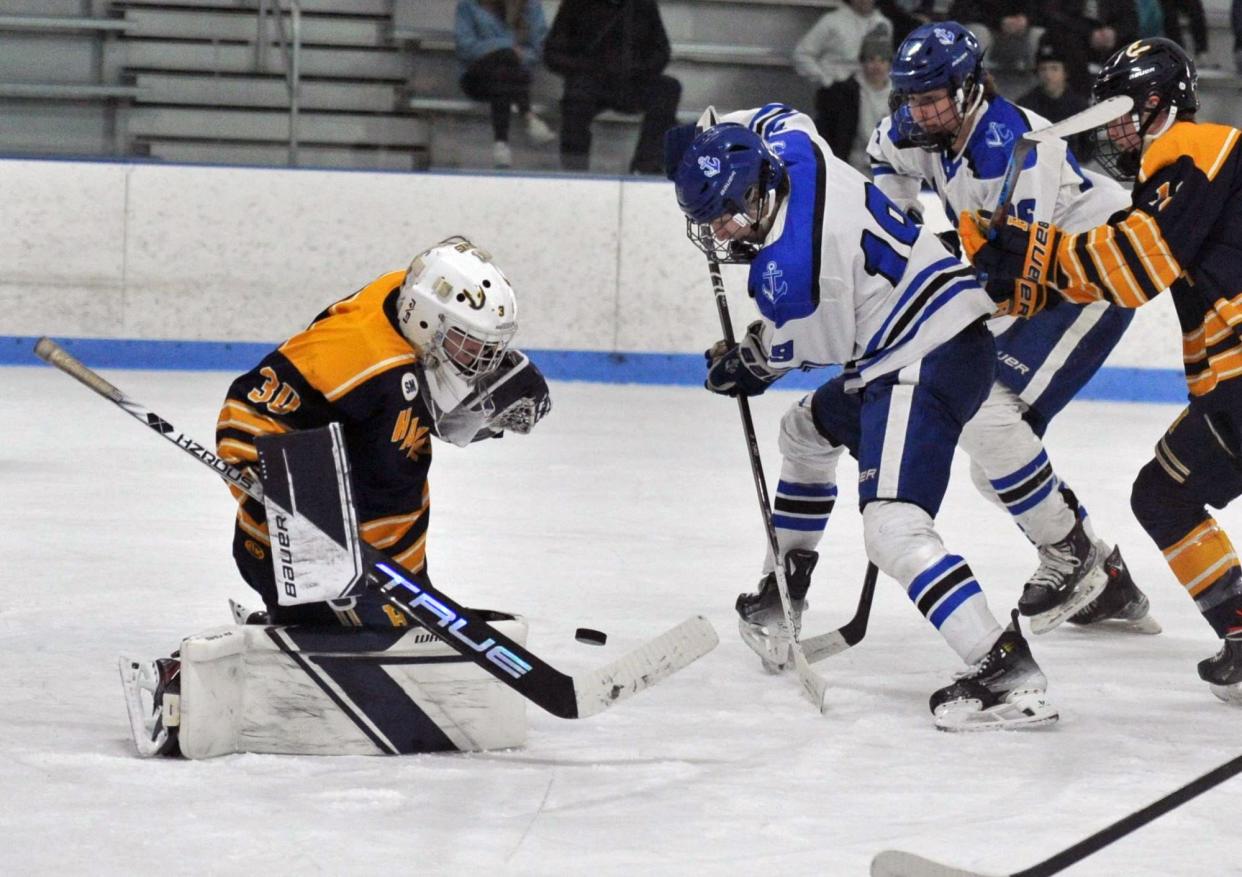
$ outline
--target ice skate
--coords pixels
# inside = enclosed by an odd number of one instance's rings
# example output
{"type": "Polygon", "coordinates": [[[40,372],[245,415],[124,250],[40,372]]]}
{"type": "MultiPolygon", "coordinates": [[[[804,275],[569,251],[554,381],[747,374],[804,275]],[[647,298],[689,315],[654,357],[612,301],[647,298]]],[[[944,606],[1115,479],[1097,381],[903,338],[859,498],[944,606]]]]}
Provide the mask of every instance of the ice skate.
{"type": "Polygon", "coordinates": [[[1034,659],[1018,625],[1018,613],[1014,610],[1010,623],[986,655],[962,674],[951,684],[933,693],[930,703],[937,729],[948,731],[982,731],[1032,728],[1053,723],[1060,717],[1057,710],[1048,703],[1045,695],[1047,680],[1034,659]]]}
{"type": "Polygon", "coordinates": [[[134,743],[140,756],[149,757],[160,755],[179,755],[178,734],[180,719],[180,662],[176,657],[152,660],[138,660],[122,657],[118,661],[134,743]]]}
{"type": "Polygon", "coordinates": [[[1043,634],[1053,629],[1083,608],[1100,594],[1109,580],[1104,568],[1104,555],[1085,533],[1081,520],[1076,520],[1069,534],[1060,542],[1039,546],[1040,566],[1026,583],[1018,604],[1019,613],[1030,618],[1031,631],[1036,634],[1043,634]]]}
{"type": "Polygon", "coordinates": [[[1198,662],[1199,677],[1208,683],[1214,695],[1223,701],[1242,706],[1242,634],[1224,638],[1220,651],[1216,655],[1198,662]]]}
{"type": "MultiPolygon", "coordinates": [[[[1104,570],[1107,577],[1107,582],[1102,592],[1082,609],[1068,619],[1071,624],[1096,626],[1102,629],[1124,630],[1145,634],[1158,634],[1163,629],[1150,613],[1149,600],[1134,582],[1117,546],[1113,548],[1104,561],[1104,570]]],[[[1108,551],[1106,543],[1097,543],[1097,548],[1102,554],[1108,551]]]]}
{"type": "MultiPolygon", "coordinates": [[[[768,573],[761,580],[756,593],[743,593],[738,596],[735,607],[739,616],[739,632],[743,640],[760,658],[766,671],[770,673],[780,673],[793,662],[789,652],[789,634],[785,629],[784,613],[774,573],[768,573]]],[[[792,638],[796,639],[800,635],[802,614],[808,606],[806,596],[812,572],[818,560],[817,552],[794,548],[785,555],[786,578],[791,604],[793,625],[792,638]]]]}
{"type": "Polygon", "coordinates": [[[260,625],[266,625],[270,623],[269,615],[266,610],[253,610],[229,598],[229,604],[231,613],[236,624],[241,625],[251,624],[260,625]]]}

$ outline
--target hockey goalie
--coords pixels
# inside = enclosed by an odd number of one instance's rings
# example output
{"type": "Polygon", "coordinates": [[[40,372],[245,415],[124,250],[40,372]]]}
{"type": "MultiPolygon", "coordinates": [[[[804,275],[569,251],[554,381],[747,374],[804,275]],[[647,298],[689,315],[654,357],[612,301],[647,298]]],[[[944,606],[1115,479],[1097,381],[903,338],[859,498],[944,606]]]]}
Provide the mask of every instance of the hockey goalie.
{"type": "MultiPolygon", "coordinates": [[[[185,638],[174,656],[151,661],[122,658],[120,667],[134,739],[140,755],[179,754],[194,758],[237,752],[353,754],[489,749],[522,745],[526,730],[523,698],[392,604],[365,587],[359,540],[383,551],[412,576],[426,578],[426,544],[430,507],[427,479],[434,438],[461,446],[513,432],[526,435],[551,408],[547,383],[532,362],[509,344],[516,330],[516,302],[511,284],[485,253],[463,237],[447,239],[416,256],[407,270],[386,274],[320,313],[308,327],[279,346],[231,385],[217,424],[217,454],[223,462],[253,472],[263,486],[262,503],[234,488],[238,501],[233,554],[241,575],[263,600],[262,611],[235,610],[236,624],[185,638]]],[[[527,625],[516,616],[476,610],[495,630],[524,646],[527,625]]]]}

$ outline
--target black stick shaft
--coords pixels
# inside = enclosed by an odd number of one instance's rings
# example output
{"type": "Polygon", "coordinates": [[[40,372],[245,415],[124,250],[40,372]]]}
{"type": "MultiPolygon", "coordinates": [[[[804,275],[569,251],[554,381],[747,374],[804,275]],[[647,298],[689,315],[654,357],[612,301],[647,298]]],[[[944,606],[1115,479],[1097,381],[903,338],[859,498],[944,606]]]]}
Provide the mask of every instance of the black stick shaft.
{"type": "Polygon", "coordinates": [[[1064,869],[1229,779],[1242,771],[1242,756],[1238,756],[1143,808],[1119,820],[1061,852],[1029,868],[1014,873],[1010,877],[1047,877],[1064,869]]]}

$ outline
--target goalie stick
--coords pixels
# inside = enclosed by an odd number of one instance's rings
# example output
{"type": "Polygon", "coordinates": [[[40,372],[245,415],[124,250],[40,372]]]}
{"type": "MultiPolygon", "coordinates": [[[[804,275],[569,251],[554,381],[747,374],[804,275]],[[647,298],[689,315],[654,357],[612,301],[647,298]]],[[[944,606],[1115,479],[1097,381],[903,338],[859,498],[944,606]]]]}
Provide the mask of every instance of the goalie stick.
{"type": "MultiPolygon", "coordinates": [[[[1059,872],[1232,777],[1242,772],[1242,756],[1238,756],[1141,809],[1134,812],[1051,857],[1028,868],[1010,873],[1007,877],[1048,877],[1059,872]]],[[[870,869],[871,877],[989,877],[983,872],[954,868],[917,855],[895,850],[885,850],[875,856],[870,869]]]]}
{"type": "MultiPolygon", "coordinates": [[[[804,695],[820,712],[824,710],[827,681],[810,667],[810,663],[847,649],[860,640],[865,633],[875,579],[873,564],[869,564],[862,597],[855,618],[844,627],[817,637],[816,657],[810,658],[794,634],[791,599],[789,595],[783,556],[780,551],[754,425],[748,398],[739,393],[737,401],[752,474],[767,538],[774,560],[774,573],[784,617],[780,636],[788,641],[795,669],[804,695]]],[[[734,346],[736,342],[728,306],[726,291],[717,259],[709,253],[707,259],[712,286],[723,335],[727,345],[734,346]]]]}
{"type": "MultiPolygon", "coordinates": [[[[708,619],[696,615],[601,668],[573,675],[561,672],[478,617],[418,575],[413,574],[379,550],[362,541],[362,556],[367,566],[366,585],[422,626],[445,641],[450,647],[546,711],[561,718],[573,719],[591,716],[679,671],[714,648],[719,641],[708,619]]],[[[219,477],[257,501],[263,501],[263,487],[252,475],[235,467],[152,411],[140,405],[47,337],[39,339],[34,352],[41,358],[105,398],[213,470],[219,477]]]]}
{"type": "Polygon", "coordinates": [[[1004,222],[1016,183],[1028,155],[1039,143],[1052,141],[1097,128],[1130,111],[1133,107],[1133,100],[1129,96],[1119,95],[1104,100],[1058,122],[1021,135],[1011,154],[989,225],[988,238],[994,237],[996,229],[1004,222]]]}

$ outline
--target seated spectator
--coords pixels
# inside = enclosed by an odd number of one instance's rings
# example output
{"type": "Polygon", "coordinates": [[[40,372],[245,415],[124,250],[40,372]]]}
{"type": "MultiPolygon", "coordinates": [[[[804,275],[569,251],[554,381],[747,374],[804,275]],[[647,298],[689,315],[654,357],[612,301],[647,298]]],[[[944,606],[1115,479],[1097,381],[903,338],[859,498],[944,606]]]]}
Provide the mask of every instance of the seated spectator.
{"type": "Polygon", "coordinates": [[[954,0],[948,12],[948,19],[962,23],[975,34],[992,67],[1015,70],[1028,70],[1032,67],[1034,54],[1044,28],[1036,25],[1033,0],[954,0]]]}
{"type": "Polygon", "coordinates": [[[637,174],[663,174],[663,134],[674,125],[681,92],[680,81],[662,73],[670,58],[670,44],[655,0],[562,0],[545,45],[545,61],[548,67],[565,78],[562,102],[561,154],[562,166],[569,170],[588,170],[592,120],[604,109],[643,114],[639,138],[629,170],[637,174]]]}
{"type": "MultiPolygon", "coordinates": [[[[1070,88],[1064,55],[1058,46],[1059,41],[1051,40],[1046,32],[1036,52],[1036,67],[1037,85],[1015,101],[1019,106],[1033,111],[1051,122],[1060,121],[1086,108],[1089,100],[1070,88]]],[[[1089,132],[1070,138],[1071,149],[1079,160],[1086,160],[1092,139],[1089,132]]]]}
{"type": "Polygon", "coordinates": [[[892,22],[876,9],[875,0],[847,0],[846,4],[823,15],[797,43],[793,52],[794,65],[797,72],[820,88],[826,88],[839,80],[849,78],[857,68],[859,53],[864,37],[878,30],[888,33],[891,42],[893,30],[892,22]]]}
{"type": "Polygon", "coordinates": [[[1208,30],[1205,12],[1202,0],[1162,0],[1164,27],[1164,36],[1180,44],[1189,53],[1193,51],[1196,67],[1202,69],[1213,66],[1207,59],[1208,46],[1208,30]],[[1186,41],[1181,19],[1183,15],[1188,19],[1193,48],[1186,41]]]}
{"type": "Polygon", "coordinates": [[[859,68],[849,77],[817,91],[815,122],[817,130],[828,143],[834,155],[861,169],[869,169],[869,160],[866,152],[869,139],[877,124],[890,113],[889,100],[891,89],[889,79],[892,54],[892,43],[888,32],[878,28],[864,39],[858,57],[859,68]]]}
{"type": "Polygon", "coordinates": [[[456,54],[465,67],[460,82],[463,92],[472,99],[490,104],[494,144],[493,149],[494,165],[500,169],[512,166],[512,153],[509,142],[511,108],[515,106],[525,119],[527,133],[533,144],[549,143],[555,136],[543,120],[533,113],[530,99],[531,67],[538,62],[547,27],[540,0],[458,0],[455,21],[456,54]]]}

